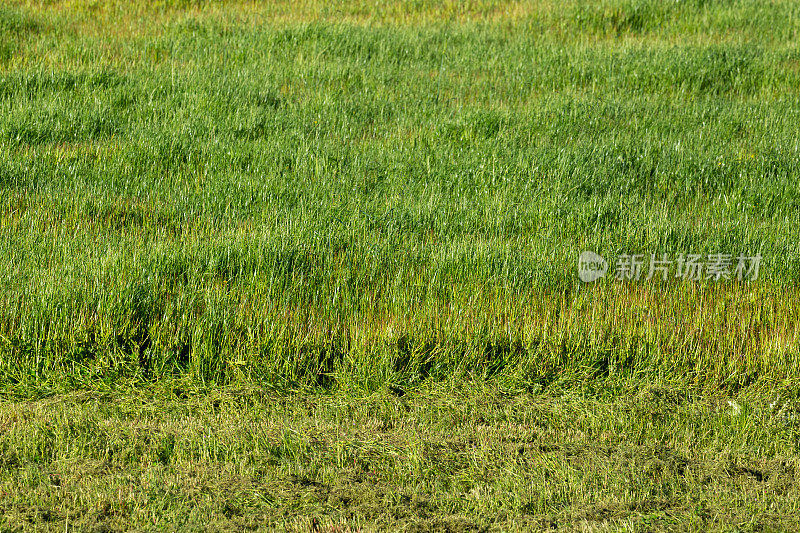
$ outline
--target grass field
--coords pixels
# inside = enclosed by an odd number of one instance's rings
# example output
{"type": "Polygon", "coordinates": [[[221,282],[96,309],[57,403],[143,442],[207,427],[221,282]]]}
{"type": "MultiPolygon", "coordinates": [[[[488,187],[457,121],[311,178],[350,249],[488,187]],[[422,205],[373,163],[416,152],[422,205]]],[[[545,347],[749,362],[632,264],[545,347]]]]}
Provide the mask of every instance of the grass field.
{"type": "Polygon", "coordinates": [[[5,530],[236,529],[467,531],[472,530],[797,530],[800,501],[800,387],[800,4],[787,0],[414,1],[324,2],[5,0],[0,8],[0,527],[5,530]],[[586,249],[612,260],[625,254],[728,254],[763,257],[757,280],[578,280],[578,256],[586,249]]]}

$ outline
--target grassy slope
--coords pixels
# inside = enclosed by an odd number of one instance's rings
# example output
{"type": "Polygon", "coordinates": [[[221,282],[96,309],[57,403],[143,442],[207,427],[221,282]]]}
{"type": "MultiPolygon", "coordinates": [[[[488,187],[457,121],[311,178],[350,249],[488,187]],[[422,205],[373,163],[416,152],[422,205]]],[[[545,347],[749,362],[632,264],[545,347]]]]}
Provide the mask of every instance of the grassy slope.
{"type": "MultiPolygon", "coordinates": [[[[746,524],[793,529],[795,425],[767,408],[774,391],[790,399],[797,372],[800,215],[798,189],[799,6],[789,1],[422,2],[378,3],[30,2],[15,0],[0,7],[0,384],[7,395],[42,397],[65,388],[104,391],[96,412],[77,400],[62,414],[18,415],[41,404],[4,404],[2,434],[6,523],[17,528],[27,517],[62,530],[71,512],[85,518],[106,502],[115,513],[94,524],[134,521],[144,527],[157,510],[142,479],[133,483],[134,504],[110,499],[122,482],[91,470],[95,458],[120,472],[140,471],[157,485],[174,475],[175,494],[162,494],[166,520],[205,520],[182,510],[194,451],[158,458],[158,444],[121,429],[116,445],[142,451],[113,459],[101,444],[62,449],[59,438],[96,442],[99,428],[140,409],[138,395],[119,384],[187,379],[196,386],[253,384],[283,391],[309,385],[342,388],[332,397],[307,396],[343,410],[336,423],[363,422],[348,406],[388,385],[410,390],[427,381],[452,383],[492,376],[489,387],[510,387],[509,405],[543,404],[554,433],[530,462],[512,467],[497,433],[480,451],[439,449],[460,470],[433,472],[422,496],[433,508],[406,506],[406,518],[375,510],[416,491],[402,469],[425,466],[424,445],[458,428],[436,419],[429,402],[457,402],[443,392],[408,393],[407,406],[425,411],[416,434],[388,431],[407,443],[391,451],[363,449],[328,429],[321,449],[291,440],[289,456],[270,460],[268,448],[246,452],[244,435],[230,441],[269,469],[262,490],[290,491],[260,504],[245,500],[242,520],[256,520],[268,505],[302,505],[295,513],[396,527],[459,515],[478,525],[506,519],[508,527],[616,520],[619,527],[648,528],[640,516],[655,512],[660,526],[746,524]],[[574,263],[584,248],[612,257],[622,252],[762,253],[761,279],[750,284],[604,281],[588,288],[577,281],[574,263]],[[384,488],[368,489],[329,454],[353,444],[356,458],[374,453],[384,488]],[[77,460],[79,473],[106,488],[70,501],[41,479],[53,468],[63,477],[77,460]],[[663,381],[667,396],[699,395],[677,404],[655,400],[642,417],[628,420],[643,383],[663,381]],[[339,485],[364,492],[376,508],[346,514],[351,505],[319,500],[339,485]],[[536,477],[550,464],[567,480],[558,489],[542,479],[508,489],[499,470],[536,477]],[[600,441],[569,430],[557,414],[595,412],[600,441]],[[757,407],[741,417],[710,416],[723,394],[742,395],[757,407]],[[755,483],[739,468],[773,472],[785,489],[755,483]],[[501,492],[473,505],[458,503],[454,495],[488,488],[501,492]],[[653,488],[646,467],[656,459],[667,465],[664,484],[653,488]],[[34,491],[52,523],[22,504],[21,490],[34,491]],[[613,482],[606,493],[583,484],[606,472],[613,482]],[[498,481],[482,482],[479,460],[487,460],[498,481]],[[778,492],[746,503],[750,488],[778,492]],[[632,472],[640,489],[627,490],[624,472],[632,472]],[[312,481],[291,489],[289,474],[312,481]],[[438,494],[461,479],[467,489],[438,494]],[[312,465],[340,465],[322,476],[312,465]],[[696,432],[668,433],[689,423],[696,432]],[[619,423],[631,425],[614,441],[619,423]]],[[[201,456],[216,495],[256,471],[225,473],[239,463],[236,455],[201,456]]],[[[161,391],[146,401],[179,412],[197,430],[205,415],[161,391]]],[[[201,450],[203,438],[157,417],[152,424],[201,450]]],[[[200,511],[230,527],[238,516],[205,499],[200,511]]],[[[476,407],[492,432],[502,433],[501,406],[476,407]]],[[[276,427],[302,426],[315,416],[294,405],[276,427]]],[[[257,412],[233,407],[225,415],[238,423],[257,412]]],[[[470,430],[451,439],[464,447],[470,430]]]]}

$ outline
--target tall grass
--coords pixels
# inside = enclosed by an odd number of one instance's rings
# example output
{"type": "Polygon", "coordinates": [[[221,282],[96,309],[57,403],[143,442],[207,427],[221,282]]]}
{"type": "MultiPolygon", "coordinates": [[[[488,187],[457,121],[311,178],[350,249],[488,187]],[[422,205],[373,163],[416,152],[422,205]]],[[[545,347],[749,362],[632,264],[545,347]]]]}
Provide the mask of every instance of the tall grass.
{"type": "Polygon", "coordinates": [[[70,387],[134,376],[149,379],[184,373],[209,382],[252,380],[276,386],[405,383],[452,375],[501,375],[529,384],[621,373],[671,372],[710,386],[736,386],[759,379],[782,379],[797,373],[800,196],[797,135],[800,51],[796,40],[800,12],[793,2],[610,1],[566,4],[477,2],[466,8],[450,2],[438,18],[434,4],[356,4],[139,3],[129,8],[115,4],[14,2],[0,10],[0,376],[3,387],[47,383],[70,387]],[[622,253],[760,253],[764,258],[760,279],[749,283],[602,282],[588,287],[576,279],[577,257],[586,248],[610,257],[622,253]],[[101,20],[115,21],[105,33],[94,27],[101,20]]]}

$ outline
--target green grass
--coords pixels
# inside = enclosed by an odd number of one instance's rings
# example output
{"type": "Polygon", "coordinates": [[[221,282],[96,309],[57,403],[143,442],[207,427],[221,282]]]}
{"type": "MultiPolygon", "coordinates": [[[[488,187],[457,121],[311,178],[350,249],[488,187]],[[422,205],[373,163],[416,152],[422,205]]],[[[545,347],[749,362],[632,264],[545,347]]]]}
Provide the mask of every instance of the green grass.
{"type": "MultiPolygon", "coordinates": [[[[800,121],[800,7],[794,1],[712,0],[393,2],[117,2],[12,0],[0,8],[0,391],[21,404],[100,393],[112,404],[177,379],[201,390],[256,387],[276,396],[352,403],[390,387],[405,390],[426,410],[425,388],[466,382],[514,390],[507,401],[552,401],[555,410],[596,409],[629,399],[639,385],[667,380],[670,390],[707,397],[747,397],[766,406],[773,391],[789,391],[800,370],[800,144],[797,126],[800,121]],[[612,259],[623,253],[762,254],[758,281],[579,282],[576,258],[585,249],[612,259]]],[[[473,508],[448,500],[415,521],[460,516],[471,523],[525,529],[527,514],[567,529],[591,514],[592,489],[571,478],[557,508],[493,497],[473,508]]],[[[726,527],[756,515],[733,492],[705,504],[707,487],[694,478],[660,496],[658,529],[726,527]],[[687,501],[707,509],[736,508],[726,515],[692,515],[687,501]]],[[[730,451],[751,462],[797,457],[793,445],[754,451],[746,441],[767,436],[762,421],[703,420],[723,434],[741,430],[742,444],[730,451]]],[[[609,490],[608,528],[648,529],[634,503],[651,499],[618,486],[609,490]]],[[[98,450],[41,456],[27,448],[18,463],[4,450],[0,475],[8,479],[98,450]]],[[[675,446],[704,472],[715,467],[721,441],[675,436],[675,446]]],[[[640,428],[643,441],[635,445],[628,434],[615,445],[656,449],[662,432],[689,419],[656,405],[652,411],[667,419],[640,428]]],[[[770,516],[758,513],[757,526],[792,529],[793,484],[770,516]]],[[[98,503],[60,500],[47,487],[39,487],[61,530],[72,513],[98,503]]],[[[145,516],[190,516],[177,504],[141,504],[125,517],[145,528],[145,516]]],[[[413,520],[367,512],[353,514],[367,528],[408,528],[413,520]]],[[[292,510],[296,517],[350,520],[312,502],[292,510]]],[[[412,488],[384,455],[391,488],[376,497],[412,488]]],[[[618,481],[621,465],[582,462],[585,476],[606,467],[618,481]]],[[[8,528],[23,527],[14,505],[5,507],[8,528]]],[[[331,465],[328,452],[305,450],[307,460],[331,465]]],[[[172,410],[188,407],[159,393],[152,400],[172,410]]],[[[303,424],[309,413],[290,412],[284,424],[303,424]]],[[[0,444],[10,451],[20,437],[2,432],[0,444]]],[[[604,412],[596,423],[613,432],[614,415],[604,412]]],[[[316,483],[349,483],[340,472],[323,482],[306,473],[316,483]]],[[[436,483],[454,483],[453,472],[437,474],[436,483]]],[[[403,469],[419,453],[402,449],[403,469]]],[[[478,483],[474,463],[462,478],[478,483]]],[[[205,503],[198,512],[223,518],[205,503]]],[[[146,460],[119,463],[122,470],[146,460]]]]}
{"type": "Polygon", "coordinates": [[[123,529],[240,530],[257,528],[296,531],[518,531],[547,530],[645,531],[662,530],[745,531],[795,530],[798,526],[797,389],[776,390],[769,403],[759,394],[731,398],[693,394],[680,382],[609,386],[614,391],[586,397],[587,389],[528,394],[500,387],[435,385],[397,396],[387,391],[370,393],[272,395],[260,389],[199,389],[182,382],[162,383],[155,388],[123,392],[79,392],[32,402],[8,403],[0,408],[4,465],[0,478],[0,504],[7,531],[35,526],[43,530],[113,531],[123,529]]]}

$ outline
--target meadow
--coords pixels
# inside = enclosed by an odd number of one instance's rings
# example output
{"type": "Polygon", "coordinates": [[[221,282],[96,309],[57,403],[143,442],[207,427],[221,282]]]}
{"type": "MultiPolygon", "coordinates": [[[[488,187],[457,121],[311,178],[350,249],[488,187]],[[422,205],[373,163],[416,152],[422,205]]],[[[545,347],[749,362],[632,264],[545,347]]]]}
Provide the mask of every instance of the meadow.
{"type": "Polygon", "coordinates": [[[330,2],[7,0],[0,7],[0,527],[4,530],[224,529],[471,531],[476,530],[797,530],[800,405],[800,4],[787,0],[408,1],[330,2]],[[578,256],[586,249],[612,259],[624,254],[740,254],[763,257],[757,280],[578,280],[578,256]]]}

